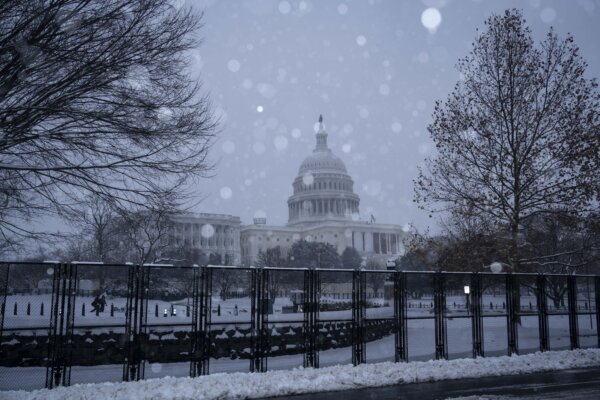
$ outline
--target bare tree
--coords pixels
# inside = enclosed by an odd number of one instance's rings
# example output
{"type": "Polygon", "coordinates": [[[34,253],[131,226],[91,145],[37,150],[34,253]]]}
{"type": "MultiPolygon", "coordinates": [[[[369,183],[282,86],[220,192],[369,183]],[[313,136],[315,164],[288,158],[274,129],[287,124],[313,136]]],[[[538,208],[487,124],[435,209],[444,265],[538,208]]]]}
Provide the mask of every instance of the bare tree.
{"type": "Polygon", "coordinates": [[[438,102],[433,115],[434,121],[428,128],[439,153],[427,162],[427,170],[421,170],[415,186],[415,200],[433,211],[445,210],[460,214],[464,209],[486,220],[494,227],[508,230],[509,258],[514,272],[520,269],[521,226],[525,220],[541,213],[561,212],[584,213],[597,206],[592,200],[598,180],[600,142],[598,138],[600,99],[596,81],[585,78],[586,64],[571,36],[561,41],[551,29],[540,45],[536,46],[520,12],[512,9],[504,14],[490,17],[486,23],[488,29],[479,35],[470,54],[457,64],[463,78],[445,102],[438,102]]]}
{"type": "Polygon", "coordinates": [[[118,218],[117,228],[124,233],[119,243],[121,247],[128,256],[128,259],[139,264],[150,263],[161,261],[168,251],[176,245],[174,235],[174,226],[171,217],[177,212],[167,204],[159,203],[155,205],[136,211],[121,212],[118,218]]]}
{"type": "Polygon", "coordinates": [[[201,15],[189,8],[172,6],[167,0],[115,0],[104,2],[85,0],[7,0],[0,4],[0,235],[4,243],[14,243],[17,239],[36,232],[26,226],[28,222],[44,214],[60,214],[76,205],[90,193],[99,198],[109,199],[117,206],[142,206],[151,198],[163,198],[167,193],[172,199],[183,201],[186,196],[185,184],[192,178],[206,176],[213,166],[206,159],[216,128],[207,98],[199,95],[200,85],[189,75],[190,51],[197,48],[201,15]]]}

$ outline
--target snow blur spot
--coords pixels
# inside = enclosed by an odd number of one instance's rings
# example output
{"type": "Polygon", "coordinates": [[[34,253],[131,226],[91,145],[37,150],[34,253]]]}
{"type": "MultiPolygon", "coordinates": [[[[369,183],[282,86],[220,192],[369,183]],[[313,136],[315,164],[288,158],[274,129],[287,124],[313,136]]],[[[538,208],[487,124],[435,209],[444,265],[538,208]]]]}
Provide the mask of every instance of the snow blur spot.
{"type": "Polygon", "coordinates": [[[256,112],[262,113],[264,110],[263,106],[259,106],[261,105],[257,106],[256,110],[258,111],[256,112]]]}
{"type": "Polygon", "coordinates": [[[375,197],[379,195],[381,193],[382,185],[380,181],[372,179],[371,179],[367,181],[367,182],[363,184],[362,188],[365,193],[370,196],[375,197]]]}
{"type": "Polygon", "coordinates": [[[253,145],[253,150],[256,154],[260,155],[264,153],[266,149],[264,144],[261,142],[255,142],[253,145]]]}
{"type": "Polygon", "coordinates": [[[356,222],[357,221],[358,221],[360,217],[358,213],[353,213],[351,219],[352,217],[352,220],[356,222]]]}
{"type": "Polygon", "coordinates": [[[299,4],[299,10],[300,10],[304,12],[309,10],[309,4],[306,2],[305,1],[301,1],[299,4]]]}
{"type": "Polygon", "coordinates": [[[225,186],[220,189],[220,194],[221,198],[226,199],[226,200],[231,198],[232,196],[232,190],[230,187],[226,186],[225,186]]]}
{"type": "Polygon", "coordinates": [[[346,230],[345,228],[344,235],[349,238],[352,236],[352,230],[348,228],[346,230]]]}
{"type": "Polygon", "coordinates": [[[300,138],[301,137],[301,133],[300,129],[296,128],[294,128],[291,132],[292,137],[296,139],[300,138]]]}
{"type": "Polygon", "coordinates": [[[184,3],[185,5],[186,0],[170,0],[169,2],[172,7],[178,10],[183,7],[184,3]]]}
{"type": "Polygon", "coordinates": [[[278,9],[281,14],[288,14],[291,10],[291,6],[289,2],[287,1],[281,1],[278,6],[278,9]]]}
{"type": "Polygon", "coordinates": [[[167,120],[171,118],[173,114],[173,111],[168,107],[162,106],[164,107],[160,107],[157,111],[157,115],[159,119],[163,121],[167,120]]]}
{"type": "Polygon", "coordinates": [[[236,59],[232,59],[228,62],[227,66],[230,72],[238,72],[241,66],[240,62],[236,59]]]}
{"type": "Polygon", "coordinates": [[[421,22],[424,27],[428,29],[430,33],[435,33],[440,24],[441,24],[442,18],[441,14],[437,8],[428,8],[424,10],[421,16],[421,22]]]}
{"type": "Polygon", "coordinates": [[[351,144],[347,143],[345,143],[342,147],[342,151],[345,153],[349,153],[351,150],[351,144]]]}
{"type": "Polygon", "coordinates": [[[314,123],[313,128],[313,129],[316,134],[319,130],[319,125],[321,125],[317,122],[318,123],[314,123]]]}
{"type": "Polygon", "coordinates": [[[345,15],[348,11],[348,6],[346,4],[342,3],[340,3],[337,8],[338,13],[341,15],[345,15]]]}
{"type": "Polygon", "coordinates": [[[314,182],[314,177],[312,173],[310,172],[308,172],[304,174],[302,178],[304,185],[306,185],[308,186],[313,184],[314,182]]]}
{"type": "Polygon", "coordinates": [[[162,364],[158,363],[152,363],[151,365],[151,369],[153,373],[159,373],[162,369],[162,364]]]}
{"type": "Polygon", "coordinates": [[[215,231],[214,227],[210,224],[205,224],[203,225],[202,226],[200,232],[203,237],[209,239],[207,238],[211,238],[214,235],[215,231]]]}
{"type": "Polygon", "coordinates": [[[409,232],[411,227],[409,223],[405,223],[402,228],[402,231],[406,233],[408,233],[409,232]]]}
{"type": "Polygon", "coordinates": [[[145,66],[139,65],[133,65],[128,71],[126,80],[131,88],[137,90],[145,89],[151,86],[150,74],[148,70],[145,66]]]}
{"type": "Polygon", "coordinates": [[[345,124],[343,128],[344,133],[349,134],[353,132],[353,126],[350,124],[345,124]]]}
{"type": "Polygon", "coordinates": [[[429,56],[427,52],[420,52],[418,56],[417,57],[418,61],[423,64],[427,63],[429,60],[429,56]]]}
{"type": "Polygon", "coordinates": [[[295,233],[294,235],[293,233],[292,240],[295,241],[299,241],[301,238],[300,234],[295,233]]]}
{"type": "Polygon", "coordinates": [[[362,35],[358,35],[356,39],[356,44],[357,42],[358,46],[362,46],[361,47],[366,45],[367,39],[362,35]]]}
{"type": "Polygon", "coordinates": [[[53,275],[54,273],[54,268],[48,268],[46,271],[47,275],[53,275]]]}
{"type": "Polygon", "coordinates": [[[258,91],[263,97],[267,99],[271,99],[276,95],[277,91],[273,85],[266,83],[258,83],[256,87],[258,91]]]}
{"type": "Polygon", "coordinates": [[[390,89],[389,85],[385,84],[381,84],[379,87],[379,92],[380,94],[385,96],[389,95],[390,91],[390,89]]]}
{"type": "Polygon", "coordinates": [[[425,110],[427,106],[426,102],[423,100],[419,100],[417,103],[417,108],[421,111],[425,111],[425,110]]]}
{"type": "Polygon", "coordinates": [[[258,209],[260,210],[256,210],[253,216],[253,218],[266,218],[267,216],[266,212],[262,210],[258,209]]]}
{"type": "Polygon", "coordinates": [[[235,150],[235,143],[230,140],[226,140],[222,145],[222,151],[226,154],[232,154],[235,150]]]}
{"type": "Polygon", "coordinates": [[[429,153],[431,151],[431,147],[430,146],[428,143],[423,143],[418,146],[418,151],[421,155],[425,155],[429,153]]]}
{"type": "Polygon", "coordinates": [[[359,111],[359,114],[361,118],[368,118],[369,116],[369,112],[366,107],[362,107],[359,111]]]}
{"type": "Polygon", "coordinates": [[[392,123],[391,128],[394,133],[400,133],[402,130],[402,125],[401,123],[396,121],[392,123]]]}
{"type": "Polygon", "coordinates": [[[244,79],[242,83],[242,87],[245,89],[251,89],[253,86],[253,82],[249,79],[244,79]]]}
{"type": "Polygon", "coordinates": [[[288,139],[284,136],[276,136],[274,140],[274,144],[277,150],[281,151],[287,148],[288,144],[288,139]]]}
{"type": "Polygon", "coordinates": [[[550,24],[555,20],[556,16],[556,11],[552,8],[551,7],[547,7],[542,10],[540,14],[540,17],[544,23],[549,24],[550,24]]]}
{"type": "Polygon", "coordinates": [[[491,272],[495,273],[499,273],[502,271],[503,267],[501,263],[499,262],[494,262],[490,264],[490,268],[491,272]]]}
{"type": "Polygon", "coordinates": [[[252,184],[252,180],[248,178],[246,180],[245,178],[244,184],[247,186],[251,186],[252,184]]]}

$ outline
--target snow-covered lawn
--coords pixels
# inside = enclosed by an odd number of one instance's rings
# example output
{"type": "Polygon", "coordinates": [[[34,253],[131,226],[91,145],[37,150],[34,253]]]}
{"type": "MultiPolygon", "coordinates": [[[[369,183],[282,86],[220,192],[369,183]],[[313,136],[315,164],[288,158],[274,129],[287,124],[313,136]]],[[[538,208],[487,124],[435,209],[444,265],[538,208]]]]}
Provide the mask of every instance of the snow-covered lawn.
{"type": "Polygon", "coordinates": [[[417,382],[530,373],[544,371],[587,367],[600,365],[600,349],[546,352],[510,357],[506,356],[491,358],[465,359],[401,363],[388,362],[373,364],[365,364],[355,367],[347,365],[313,369],[300,368],[288,371],[272,371],[264,373],[245,373],[217,374],[195,378],[166,378],[124,383],[83,384],[49,390],[0,392],[0,397],[7,400],[20,399],[141,399],[242,399],[325,391],[342,390],[417,382]]]}

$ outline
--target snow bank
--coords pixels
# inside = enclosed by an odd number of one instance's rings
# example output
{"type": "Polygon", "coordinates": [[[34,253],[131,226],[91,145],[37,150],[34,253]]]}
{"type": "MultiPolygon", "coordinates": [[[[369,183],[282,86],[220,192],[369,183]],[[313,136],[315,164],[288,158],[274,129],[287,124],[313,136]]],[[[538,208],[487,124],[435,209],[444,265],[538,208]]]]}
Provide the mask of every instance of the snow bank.
{"type": "Polygon", "coordinates": [[[600,365],[600,349],[578,350],[537,353],[521,356],[432,361],[422,362],[365,364],[355,367],[348,365],[330,367],[318,369],[298,369],[286,371],[272,371],[264,373],[243,373],[217,374],[195,378],[165,378],[123,383],[83,384],[49,390],[40,390],[31,392],[19,391],[0,392],[0,397],[7,400],[18,399],[44,399],[49,400],[68,399],[72,400],[111,399],[243,399],[324,391],[343,390],[405,383],[530,373],[544,371],[587,367],[600,365]]]}

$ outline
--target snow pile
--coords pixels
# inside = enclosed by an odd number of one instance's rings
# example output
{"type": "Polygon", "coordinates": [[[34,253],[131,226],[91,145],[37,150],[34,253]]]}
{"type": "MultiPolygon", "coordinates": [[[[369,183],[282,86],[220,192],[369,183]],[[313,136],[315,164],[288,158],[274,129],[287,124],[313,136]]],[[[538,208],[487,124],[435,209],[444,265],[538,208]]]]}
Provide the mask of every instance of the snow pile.
{"type": "Polygon", "coordinates": [[[587,367],[600,365],[600,349],[578,350],[537,353],[521,356],[451,360],[447,361],[442,360],[421,362],[365,364],[355,367],[350,365],[336,366],[319,369],[298,369],[287,371],[272,371],[264,373],[243,373],[217,374],[195,378],[165,378],[123,383],[83,384],[49,390],[41,390],[30,392],[18,391],[0,392],[3,399],[48,399],[151,399],[246,399],[325,391],[342,390],[407,383],[488,376],[495,376],[587,367]]]}

